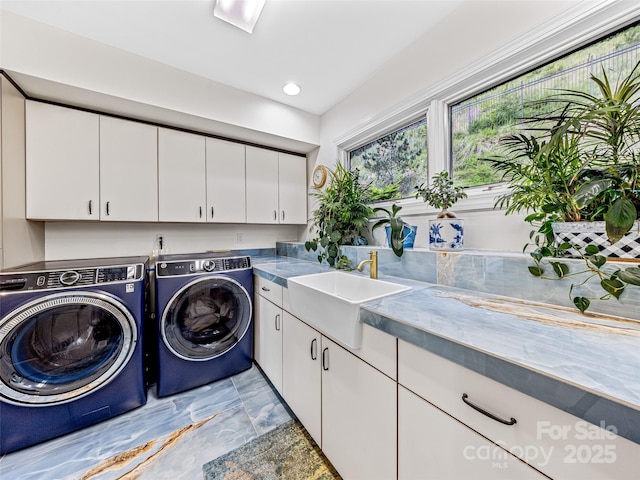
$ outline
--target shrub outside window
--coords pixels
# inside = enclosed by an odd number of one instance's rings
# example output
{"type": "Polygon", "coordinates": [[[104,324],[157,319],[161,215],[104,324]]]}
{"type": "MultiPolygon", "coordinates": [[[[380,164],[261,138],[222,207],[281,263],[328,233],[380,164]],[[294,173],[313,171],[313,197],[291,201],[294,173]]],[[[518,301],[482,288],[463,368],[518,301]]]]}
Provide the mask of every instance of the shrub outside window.
{"type": "Polygon", "coordinates": [[[415,192],[415,186],[423,182],[427,177],[428,169],[427,146],[427,122],[425,117],[402,128],[385,135],[367,144],[349,152],[350,168],[359,170],[362,183],[370,185],[371,202],[403,198],[413,196],[415,192]]]}
{"type": "Polygon", "coordinates": [[[467,187],[485,185],[499,182],[500,178],[482,158],[491,155],[500,155],[504,153],[500,144],[500,137],[523,131],[522,120],[542,113],[540,109],[558,107],[552,103],[545,104],[544,100],[558,94],[560,90],[568,89],[592,92],[593,83],[590,79],[591,75],[600,73],[604,67],[610,79],[624,78],[640,59],[640,25],[635,25],[607,38],[543,66],[533,71],[451,106],[450,111],[452,172],[457,184],[467,187]]]}

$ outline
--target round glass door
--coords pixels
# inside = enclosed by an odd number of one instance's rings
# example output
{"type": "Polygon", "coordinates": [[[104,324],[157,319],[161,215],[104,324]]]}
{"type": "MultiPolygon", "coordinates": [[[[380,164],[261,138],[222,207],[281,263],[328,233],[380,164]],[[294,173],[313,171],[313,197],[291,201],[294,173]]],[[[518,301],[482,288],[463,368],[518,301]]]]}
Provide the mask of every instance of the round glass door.
{"type": "Polygon", "coordinates": [[[161,322],[161,332],[165,345],[177,356],[186,360],[199,361],[210,360],[223,354],[235,346],[245,335],[249,327],[252,314],[252,304],[246,289],[233,279],[222,277],[206,277],[187,284],[173,296],[163,314],[161,322]]]}
{"type": "Polygon", "coordinates": [[[10,402],[22,404],[49,404],[66,402],[85,395],[111,381],[127,363],[134,350],[138,334],[134,319],[124,305],[109,296],[91,292],[75,292],[71,294],[56,294],[42,298],[23,307],[6,318],[0,326],[0,395],[10,402]]]}

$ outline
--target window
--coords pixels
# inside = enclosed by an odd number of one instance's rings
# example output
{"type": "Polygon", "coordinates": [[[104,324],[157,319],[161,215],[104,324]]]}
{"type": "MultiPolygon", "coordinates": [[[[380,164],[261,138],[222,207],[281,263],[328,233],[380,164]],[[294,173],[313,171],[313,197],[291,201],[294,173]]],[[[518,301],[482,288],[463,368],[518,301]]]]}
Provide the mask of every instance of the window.
{"type": "Polygon", "coordinates": [[[427,122],[425,117],[404,127],[387,134],[367,144],[349,152],[350,169],[359,169],[361,180],[366,184],[370,184],[372,202],[413,196],[415,186],[423,182],[427,177],[427,122]]]}
{"type": "Polygon", "coordinates": [[[488,163],[481,160],[483,156],[501,153],[500,138],[521,130],[520,121],[539,112],[540,104],[535,102],[548,98],[564,89],[584,90],[592,87],[593,83],[589,81],[590,75],[600,72],[603,67],[611,79],[625,76],[640,58],[640,25],[635,25],[596,43],[545,65],[533,71],[451,106],[450,110],[452,171],[457,184],[465,186],[478,186],[499,182],[500,178],[493,172],[488,163]]]}

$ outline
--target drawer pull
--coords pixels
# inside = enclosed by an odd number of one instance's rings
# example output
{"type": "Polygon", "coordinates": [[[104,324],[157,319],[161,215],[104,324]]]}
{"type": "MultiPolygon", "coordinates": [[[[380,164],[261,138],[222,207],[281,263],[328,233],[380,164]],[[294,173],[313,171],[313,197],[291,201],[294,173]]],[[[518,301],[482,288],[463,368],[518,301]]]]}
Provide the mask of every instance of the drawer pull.
{"type": "Polygon", "coordinates": [[[261,286],[261,290],[267,292],[271,291],[270,290],[269,288],[263,286],[262,288],[261,286]]]}
{"type": "Polygon", "coordinates": [[[492,419],[506,425],[513,425],[517,423],[516,419],[512,417],[510,420],[505,420],[487,411],[476,405],[469,400],[468,399],[468,395],[465,393],[463,393],[462,398],[463,402],[468,405],[475,410],[492,419]]]}

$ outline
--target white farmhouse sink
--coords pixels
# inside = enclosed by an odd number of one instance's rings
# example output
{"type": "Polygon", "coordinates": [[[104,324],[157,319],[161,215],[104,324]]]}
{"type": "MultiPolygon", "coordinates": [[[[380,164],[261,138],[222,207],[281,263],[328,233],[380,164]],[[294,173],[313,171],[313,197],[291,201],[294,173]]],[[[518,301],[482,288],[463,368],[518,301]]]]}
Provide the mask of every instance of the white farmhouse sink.
{"type": "Polygon", "coordinates": [[[360,348],[362,337],[362,325],[360,321],[360,304],[397,293],[409,290],[409,287],[358,275],[335,271],[292,277],[288,279],[288,286],[290,305],[292,313],[299,318],[319,330],[352,348],[360,348]]]}

